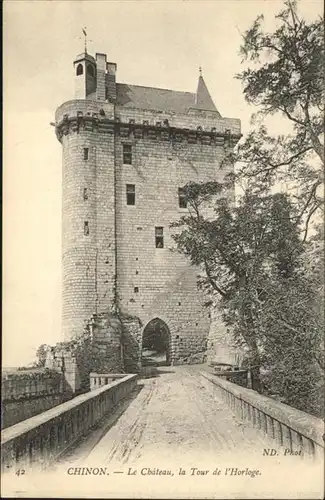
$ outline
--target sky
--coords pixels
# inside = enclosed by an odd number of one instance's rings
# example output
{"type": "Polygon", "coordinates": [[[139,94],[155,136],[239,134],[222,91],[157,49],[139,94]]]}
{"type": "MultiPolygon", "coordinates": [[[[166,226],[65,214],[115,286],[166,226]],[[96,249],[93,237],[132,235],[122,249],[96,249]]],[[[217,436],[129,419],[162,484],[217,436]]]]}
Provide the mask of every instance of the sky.
{"type": "MultiPolygon", "coordinates": [[[[96,51],[106,53],[108,61],[117,62],[117,82],[196,92],[199,65],[203,70],[203,75],[217,108],[223,116],[241,119],[243,134],[249,131],[250,115],[256,110],[245,103],[240,82],[233,77],[241,70],[239,51],[242,33],[250,27],[257,15],[264,13],[266,29],[272,30],[275,25],[275,14],[281,10],[283,3],[276,0],[184,0],[144,1],[138,0],[100,1],[92,0],[86,1],[6,0],[4,4],[4,85],[3,260],[3,366],[22,366],[34,361],[37,347],[42,343],[53,344],[61,340],[61,148],[50,123],[54,121],[55,109],[63,102],[74,98],[73,60],[83,49],[82,27],[87,27],[89,37],[88,52],[94,55],[96,51]]],[[[300,12],[307,19],[314,19],[323,9],[322,0],[300,0],[300,12]]]]}

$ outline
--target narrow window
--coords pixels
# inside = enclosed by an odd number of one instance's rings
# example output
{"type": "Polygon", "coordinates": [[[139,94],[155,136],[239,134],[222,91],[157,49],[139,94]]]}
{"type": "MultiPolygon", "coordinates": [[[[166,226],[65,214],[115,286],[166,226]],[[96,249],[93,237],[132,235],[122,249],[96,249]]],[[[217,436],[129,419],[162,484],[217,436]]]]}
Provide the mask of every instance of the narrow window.
{"type": "Polygon", "coordinates": [[[126,187],[126,195],[127,205],[135,205],[135,185],[133,184],[127,184],[126,187]]]}
{"type": "Polygon", "coordinates": [[[86,188],[84,188],[83,193],[83,197],[84,201],[88,200],[88,189],[86,188]]]}
{"type": "Polygon", "coordinates": [[[83,66],[82,64],[78,64],[76,71],[76,75],[78,76],[83,74],[83,66]]]}
{"type": "Polygon", "coordinates": [[[163,248],[164,246],[164,240],[163,231],[163,227],[156,227],[155,230],[155,244],[156,248],[163,248]]]}
{"type": "Polygon", "coordinates": [[[84,151],[84,157],[83,155],[84,160],[88,160],[89,156],[89,148],[84,148],[83,153],[84,151]]]}
{"type": "Polygon", "coordinates": [[[87,67],[87,74],[93,77],[94,77],[94,69],[92,65],[88,64],[87,67]]]}
{"type": "Polygon", "coordinates": [[[178,193],[179,207],[182,208],[187,208],[187,203],[186,196],[184,190],[184,188],[178,188],[178,193]]]}
{"type": "Polygon", "coordinates": [[[138,293],[139,291],[139,287],[135,286],[137,287],[134,287],[134,293],[138,293]]]}
{"type": "Polygon", "coordinates": [[[84,235],[89,235],[89,225],[88,221],[85,221],[84,224],[84,235]]]}
{"type": "Polygon", "coordinates": [[[132,146],[127,144],[124,144],[123,147],[123,164],[127,164],[131,165],[132,163],[132,146]]]}

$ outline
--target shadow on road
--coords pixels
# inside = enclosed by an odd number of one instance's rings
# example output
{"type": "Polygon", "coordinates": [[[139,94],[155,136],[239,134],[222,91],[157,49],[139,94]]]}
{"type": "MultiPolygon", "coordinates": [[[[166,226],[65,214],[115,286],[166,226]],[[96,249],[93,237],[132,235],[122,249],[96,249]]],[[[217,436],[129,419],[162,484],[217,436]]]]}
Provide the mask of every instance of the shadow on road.
{"type": "Polygon", "coordinates": [[[169,364],[167,363],[166,354],[148,349],[144,349],[141,362],[142,366],[140,373],[140,378],[145,379],[149,378],[158,377],[163,374],[168,373],[175,373],[169,368],[169,364]],[[161,367],[166,367],[166,370],[161,369],[161,367]]]}
{"type": "Polygon", "coordinates": [[[139,382],[135,389],[121,401],[111,409],[110,413],[105,415],[99,422],[91,428],[82,436],[77,439],[56,461],[57,464],[68,461],[71,462],[86,458],[93,449],[107,432],[111,428],[116,424],[119,419],[127,409],[131,403],[138,395],[144,386],[139,382]]]}
{"type": "Polygon", "coordinates": [[[162,357],[157,358],[152,356],[143,356],[142,359],[142,366],[167,366],[166,358],[160,358],[162,357]]]}
{"type": "Polygon", "coordinates": [[[169,374],[174,373],[176,372],[170,369],[171,370],[167,370],[157,369],[157,376],[161,375],[162,374],[169,374]]]}
{"type": "MultiPolygon", "coordinates": [[[[157,377],[164,374],[170,374],[175,372],[170,369],[168,370],[163,370],[155,366],[142,366],[141,370],[139,375],[140,379],[145,379],[157,377]]],[[[166,365],[162,365],[166,367],[168,366],[166,365]]]]}

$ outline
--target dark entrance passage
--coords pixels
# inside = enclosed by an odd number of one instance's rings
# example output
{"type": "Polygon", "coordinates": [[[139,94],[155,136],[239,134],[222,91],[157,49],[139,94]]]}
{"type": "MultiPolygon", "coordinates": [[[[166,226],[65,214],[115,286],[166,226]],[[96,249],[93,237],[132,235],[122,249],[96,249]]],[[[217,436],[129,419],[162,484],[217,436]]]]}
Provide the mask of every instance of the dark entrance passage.
{"type": "Polygon", "coordinates": [[[142,365],[146,366],[151,365],[156,366],[171,365],[170,339],[170,332],[165,322],[158,318],[155,318],[148,323],[143,331],[142,344],[142,365]]]}

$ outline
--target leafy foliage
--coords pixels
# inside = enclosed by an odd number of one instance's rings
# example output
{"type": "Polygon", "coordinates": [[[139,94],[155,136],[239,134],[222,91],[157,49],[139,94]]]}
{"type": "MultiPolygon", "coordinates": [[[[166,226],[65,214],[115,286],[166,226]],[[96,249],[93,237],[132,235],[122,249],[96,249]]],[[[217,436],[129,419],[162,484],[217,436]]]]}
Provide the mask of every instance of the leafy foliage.
{"type": "Polygon", "coordinates": [[[265,299],[265,282],[269,279],[271,270],[280,276],[290,276],[302,248],[296,228],[292,221],[295,212],[285,194],[270,194],[258,195],[248,189],[236,207],[228,196],[214,198],[214,217],[204,217],[198,207],[203,208],[203,203],[212,202],[213,196],[220,193],[220,185],[216,183],[214,191],[210,189],[210,200],[207,199],[206,186],[198,184],[194,187],[192,183],[185,187],[189,210],[189,215],[184,216],[172,226],[184,229],[174,236],[178,249],[190,258],[192,264],[201,267],[205,274],[200,279],[200,286],[208,291],[212,290],[221,296],[221,305],[226,323],[232,326],[237,341],[243,340],[250,350],[253,365],[260,366],[258,315],[261,304],[265,299]]]}
{"type": "Polygon", "coordinates": [[[210,184],[208,195],[206,185],[189,183],[184,189],[188,203],[189,213],[172,225],[176,230],[174,237],[178,250],[189,258],[192,264],[201,268],[199,284],[212,298],[218,296],[225,323],[232,328],[236,343],[248,347],[250,363],[253,368],[253,388],[261,390],[259,369],[263,367],[268,373],[264,381],[269,392],[281,396],[288,403],[310,411],[320,407],[318,387],[322,379],[321,367],[319,363],[320,327],[319,314],[315,314],[315,289],[313,280],[304,269],[304,260],[307,243],[302,243],[297,222],[297,211],[287,194],[259,192],[247,190],[235,206],[227,191],[220,195],[220,184],[210,184]],[[213,216],[206,211],[206,205],[213,206],[213,216]]]}
{"type": "Polygon", "coordinates": [[[305,238],[307,238],[308,224],[313,215],[321,209],[323,202],[322,194],[324,159],[323,131],[324,127],[324,22],[321,17],[313,22],[309,23],[299,17],[295,0],[286,0],[284,9],[277,15],[278,26],[273,34],[263,31],[263,16],[258,16],[250,29],[245,32],[240,52],[247,67],[237,77],[242,81],[244,94],[247,102],[259,108],[254,120],[262,119],[264,123],[254,128],[239,146],[238,151],[225,160],[242,162],[237,176],[249,180],[253,178],[257,189],[267,189],[279,183],[284,183],[290,187],[295,202],[300,210],[299,217],[305,220],[305,238]],[[276,114],[281,115],[286,121],[289,132],[285,135],[271,136],[264,122],[267,117],[276,114]]]}
{"type": "Polygon", "coordinates": [[[280,280],[274,275],[266,284],[265,300],[260,310],[259,325],[262,346],[265,354],[264,365],[267,371],[264,381],[268,390],[272,393],[277,395],[286,402],[300,409],[322,416],[324,409],[323,403],[324,375],[323,326],[323,316],[318,308],[319,295],[312,276],[305,269],[304,255],[302,255],[299,264],[291,275],[280,280]]]}
{"type": "Polygon", "coordinates": [[[178,250],[189,258],[192,264],[202,269],[199,284],[210,296],[209,304],[217,298],[225,323],[230,326],[236,343],[245,346],[248,351],[248,364],[253,367],[253,388],[261,390],[260,368],[263,367],[263,384],[267,392],[298,408],[321,416],[323,411],[321,396],[324,383],[323,315],[322,310],[324,289],[322,278],[324,269],[321,263],[323,256],[322,238],[319,232],[314,239],[308,238],[309,225],[323,205],[322,193],[324,160],[323,136],[324,88],[324,26],[321,18],[309,23],[298,16],[297,3],[293,0],[285,0],[283,9],[277,17],[278,26],[272,34],[263,31],[263,16],[259,16],[243,37],[241,53],[246,68],[236,77],[242,80],[246,102],[258,107],[253,129],[234,151],[225,150],[223,165],[238,165],[236,173],[227,176],[223,185],[216,182],[201,184],[190,183],[185,188],[190,213],[172,225],[178,231],[174,236],[178,250]],[[288,133],[284,135],[271,135],[266,126],[266,119],[276,114],[286,121],[288,133]],[[234,183],[243,187],[243,194],[234,204],[233,198],[234,183]],[[287,189],[286,195],[281,192],[283,183],[287,189]]]}
{"type": "Polygon", "coordinates": [[[37,361],[35,364],[36,367],[44,367],[47,355],[47,351],[48,345],[46,344],[41,344],[38,348],[36,352],[37,361]]]}

